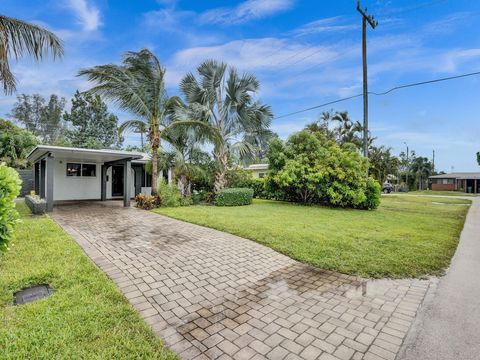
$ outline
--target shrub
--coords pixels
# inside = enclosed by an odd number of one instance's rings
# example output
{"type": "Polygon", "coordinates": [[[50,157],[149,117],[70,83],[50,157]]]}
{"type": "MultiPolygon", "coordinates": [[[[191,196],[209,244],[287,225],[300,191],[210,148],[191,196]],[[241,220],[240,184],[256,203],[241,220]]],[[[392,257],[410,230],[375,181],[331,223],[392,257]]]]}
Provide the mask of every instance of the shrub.
{"type": "Polygon", "coordinates": [[[249,188],[253,189],[255,198],[267,199],[271,198],[268,191],[267,192],[266,183],[266,179],[268,178],[252,178],[250,182],[249,188]]]}
{"type": "Polygon", "coordinates": [[[366,189],[365,193],[366,197],[365,201],[359,206],[359,208],[364,209],[369,209],[367,210],[376,209],[380,205],[381,191],[381,186],[377,181],[372,178],[369,178],[366,185],[366,189]]]}
{"type": "Polygon", "coordinates": [[[163,178],[159,182],[158,190],[159,206],[164,207],[176,207],[180,206],[189,205],[192,201],[188,198],[183,198],[180,191],[176,185],[172,184],[167,184],[163,178]]]}
{"type": "Polygon", "coordinates": [[[226,177],[226,188],[247,188],[251,187],[251,184],[254,179],[251,171],[239,168],[235,169],[227,170],[226,177]]]}
{"type": "Polygon", "coordinates": [[[208,191],[204,190],[198,190],[200,191],[195,190],[192,192],[191,199],[193,204],[198,204],[204,202],[208,202],[209,197],[210,193],[208,191]]]}
{"type": "Polygon", "coordinates": [[[13,234],[14,226],[17,221],[18,214],[15,208],[15,198],[19,195],[21,183],[18,173],[14,169],[7,166],[3,163],[0,163],[0,252],[4,252],[7,248],[9,242],[13,234]]]}
{"type": "Polygon", "coordinates": [[[253,196],[254,190],[247,188],[226,188],[221,190],[216,194],[214,203],[218,206],[237,206],[248,205],[252,203],[253,196]]]}
{"type": "Polygon", "coordinates": [[[373,183],[367,185],[367,180],[365,176],[368,166],[368,160],[360,155],[354,145],[350,144],[341,145],[325,138],[321,133],[313,134],[306,131],[302,131],[292,135],[285,144],[279,140],[272,142],[269,151],[270,172],[266,187],[271,195],[276,199],[311,204],[323,204],[331,206],[367,209],[377,206],[375,202],[376,189],[373,183]]]}
{"type": "Polygon", "coordinates": [[[159,196],[148,196],[144,194],[137,194],[135,198],[136,203],[135,206],[142,209],[146,210],[150,210],[154,208],[159,206],[160,201],[158,197],[159,196]]]}

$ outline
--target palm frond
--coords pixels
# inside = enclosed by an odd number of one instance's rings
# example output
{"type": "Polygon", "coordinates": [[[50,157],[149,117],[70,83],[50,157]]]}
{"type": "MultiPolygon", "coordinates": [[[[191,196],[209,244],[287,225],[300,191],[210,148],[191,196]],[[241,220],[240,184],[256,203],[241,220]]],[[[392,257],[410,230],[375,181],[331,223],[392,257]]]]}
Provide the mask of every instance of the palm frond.
{"type": "Polygon", "coordinates": [[[10,69],[8,60],[11,57],[18,59],[26,55],[31,55],[37,61],[41,61],[46,55],[51,55],[55,58],[63,56],[63,48],[61,40],[53,33],[36,25],[17,19],[0,15],[0,80],[3,84],[5,94],[10,94],[16,89],[16,81],[14,76],[10,69]]]}

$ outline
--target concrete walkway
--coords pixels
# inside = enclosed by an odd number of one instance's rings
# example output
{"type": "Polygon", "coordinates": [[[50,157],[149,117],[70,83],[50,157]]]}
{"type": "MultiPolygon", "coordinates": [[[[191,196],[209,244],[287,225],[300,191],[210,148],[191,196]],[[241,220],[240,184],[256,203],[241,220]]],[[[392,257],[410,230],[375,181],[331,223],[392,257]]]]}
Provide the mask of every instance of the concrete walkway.
{"type": "Polygon", "coordinates": [[[458,247],[446,276],[440,280],[437,290],[425,304],[421,311],[410,332],[398,359],[413,360],[471,360],[480,359],[480,199],[469,197],[473,202],[468,214],[458,247]]]}
{"type": "Polygon", "coordinates": [[[257,243],[232,235],[133,208],[124,208],[112,202],[98,202],[56,207],[52,216],[83,248],[89,257],[112,278],[126,297],[171,349],[184,359],[247,359],[394,360],[428,290],[436,285],[434,280],[367,280],[307,266],[257,243]]]}

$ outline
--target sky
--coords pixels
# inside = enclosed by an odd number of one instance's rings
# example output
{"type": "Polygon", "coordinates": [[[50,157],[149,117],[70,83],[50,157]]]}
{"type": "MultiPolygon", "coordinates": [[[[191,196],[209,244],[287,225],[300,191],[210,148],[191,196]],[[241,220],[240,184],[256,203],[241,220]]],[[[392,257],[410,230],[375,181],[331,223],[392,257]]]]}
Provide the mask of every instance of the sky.
{"type": "MultiPolygon", "coordinates": [[[[70,100],[76,90],[86,90],[91,85],[84,79],[76,76],[79,69],[107,63],[119,63],[123,52],[148,48],[157,54],[166,70],[166,84],[169,95],[179,95],[178,84],[184,75],[193,71],[205,59],[221,60],[243,72],[254,73],[262,84],[256,98],[271,106],[275,116],[271,128],[284,139],[320,117],[322,110],[348,111],[352,119],[362,121],[362,97],[288,117],[283,115],[362,92],[361,17],[353,0],[318,1],[302,0],[187,1],[175,0],[110,1],[104,0],[2,0],[2,14],[41,25],[56,33],[64,42],[65,56],[60,60],[47,59],[39,64],[27,59],[10,63],[18,81],[17,93],[39,93],[47,97],[53,93],[70,100]]],[[[380,22],[376,29],[368,29],[368,52],[369,90],[379,92],[404,84],[480,71],[480,2],[475,0],[364,0],[361,5],[380,22]]],[[[475,155],[480,149],[480,75],[466,78],[400,90],[384,96],[369,96],[369,129],[377,139],[376,144],[391,147],[395,155],[406,150],[406,144],[419,155],[431,158],[434,149],[436,171],[480,171],[475,155]]],[[[0,95],[0,116],[7,117],[16,100],[15,96],[0,95]]],[[[111,108],[122,121],[131,119],[130,115],[111,108]]],[[[131,133],[126,143],[139,144],[139,137],[131,133]]]]}

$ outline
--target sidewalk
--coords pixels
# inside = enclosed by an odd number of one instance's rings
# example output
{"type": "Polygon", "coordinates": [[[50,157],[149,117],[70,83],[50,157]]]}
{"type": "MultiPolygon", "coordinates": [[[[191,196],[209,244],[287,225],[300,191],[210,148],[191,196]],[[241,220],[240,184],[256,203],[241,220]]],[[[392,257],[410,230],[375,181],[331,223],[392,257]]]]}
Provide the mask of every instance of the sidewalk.
{"type": "Polygon", "coordinates": [[[426,302],[420,311],[399,355],[397,360],[451,360],[456,359],[460,360],[479,359],[480,349],[480,199],[471,197],[472,205],[467,217],[457,250],[447,274],[440,282],[432,300],[426,302]]]}

